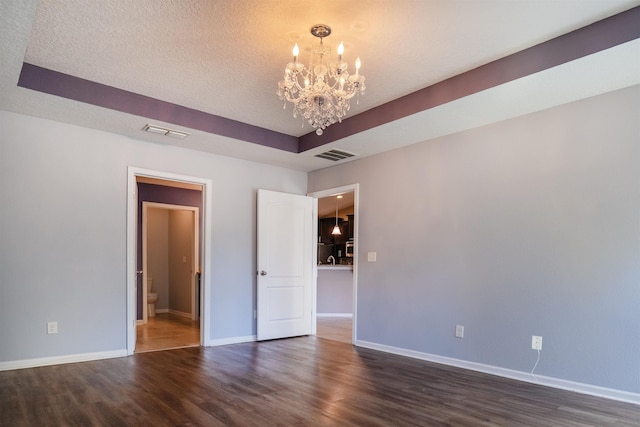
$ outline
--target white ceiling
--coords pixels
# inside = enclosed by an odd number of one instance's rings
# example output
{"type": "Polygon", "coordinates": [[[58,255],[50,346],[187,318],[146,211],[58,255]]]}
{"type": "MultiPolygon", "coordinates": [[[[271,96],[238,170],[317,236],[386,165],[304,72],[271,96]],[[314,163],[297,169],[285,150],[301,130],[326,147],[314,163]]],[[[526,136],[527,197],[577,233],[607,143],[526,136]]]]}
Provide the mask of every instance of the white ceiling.
{"type": "Polygon", "coordinates": [[[296,41],[302,49],[300,58],[304,62],[310,46],[318,41],[308,33],[312,24],[328,23],[334,32],[324,43],[333,46],[344,40],[346,60],[352,63],[357,55],[362,59],[362,73],[367,77],[367,94],[351,107],[350,117],[451,77],[639,5],[638,0],[365,0],[308,2],[297,0],[135,0],[3,0],[0,4],[0,108],[148,140],[308,171],[334,165],[313,155],[334,147],[357,153],[361,157],[640,83],[640,43],[636,40],[422,112],[298,154],[156,121],[22,88],[16,86],[23,62],[286,134],[300,136],[313,130],[293,117],[290,105],[285,111],[275,92],[296,41]],[[167,141],[164,137],[144,133],[139,130],[148,122],[190,132],[187,139],[167,141]],[[513,90],[521,94],[514,103],[513,90]]]}

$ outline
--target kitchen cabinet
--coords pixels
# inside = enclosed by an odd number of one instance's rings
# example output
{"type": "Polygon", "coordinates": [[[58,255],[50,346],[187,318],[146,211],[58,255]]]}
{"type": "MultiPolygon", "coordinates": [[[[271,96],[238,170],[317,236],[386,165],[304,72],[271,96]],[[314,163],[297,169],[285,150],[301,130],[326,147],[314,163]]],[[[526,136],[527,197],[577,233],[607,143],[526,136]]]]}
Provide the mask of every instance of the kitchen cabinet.
{"type": "Polygon", "coordinates": [[[335,218],[322,218],[318,220],[318,231],[319,243],[328,244],[334,244],[334,239],[331,233],[335,224],[335,218]]]}
{"type": "Polygon", "coordinates": [[[353,215],[348,215],[349,221],[338,220],[338,225],[341,231],[341,235],[333,235],[331,234],[336,224],[335,217],[325,218],[318,219],[318,261],[323,264],[327,263],[327,259],[329,255],[334,256],[336,264],[352,264],[352,259],[347,257],[346,243],[353,239],[353,215]]]}
{"type": "Polygon", "coordinates": [[[347,224],[347,233],[348,239],[353,239],[354,235],[354,215],[347,215],[348,219],[347,224]]]}

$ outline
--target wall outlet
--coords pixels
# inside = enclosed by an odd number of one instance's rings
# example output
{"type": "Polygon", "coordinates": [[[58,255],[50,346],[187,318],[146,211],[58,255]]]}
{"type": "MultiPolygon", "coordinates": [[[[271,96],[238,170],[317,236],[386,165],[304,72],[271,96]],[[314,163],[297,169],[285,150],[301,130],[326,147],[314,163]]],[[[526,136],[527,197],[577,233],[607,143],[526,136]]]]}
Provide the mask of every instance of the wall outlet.
{"type": "Polygon", "coordinates": [[[464,336],[464,326],[460,325],[456,325],[455,334],[456,337],[459,338],[463,338],[464,336]]]}
{"type": "Polygon", "coordinates": [[[58,326],[57,322],[47,322],[47,334],[57,334],[58,332],[58,326]]]}
{"type": "Polygon", "coordinates": [[[542,350],[542,337],[540,336],[532,336],[532,349],[537,350],[542,350]]]}
{"type": "Polygon", "coordinates": [[[376,262],[377,260],[377,253],[375,252],[368,252],[367,254],[367,258],[368,262],[376,262]]]}

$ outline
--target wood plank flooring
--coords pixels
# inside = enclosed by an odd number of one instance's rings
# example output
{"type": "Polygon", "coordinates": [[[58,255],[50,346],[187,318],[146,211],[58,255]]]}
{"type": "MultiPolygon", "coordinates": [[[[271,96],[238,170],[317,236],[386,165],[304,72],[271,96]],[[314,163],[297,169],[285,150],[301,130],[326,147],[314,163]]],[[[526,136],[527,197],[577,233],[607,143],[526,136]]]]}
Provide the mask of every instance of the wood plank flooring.
{"type": "Polygon", "coordinates": [[[330,317],[319,317],[317,320],[317,328],[316,335],[321,338],[324,338],[351,344],[352,340],[352,318],[330,317]]]}
{"type": "Polygon", "coordinates": [[[200,346],[200,335],[199,322],[185,317],[169,313],[159,313],[154,317],[149,317],[147,325],[137,325],[136,330],[137,338],[135,352],[143,352],[194,346],[200,346]]]}
{"type": "Polygon", "coordinates": [[[142,353],[123,358],[0,372],[0,426],[170,426],[185,425],[290,426],[352,425],[381,426],[639,426],[640,406],[613,401],[535,385],[360,348],[333,340],[309,336],[257,343],[246,343],[207,348],[197,347],[142,353]]]}

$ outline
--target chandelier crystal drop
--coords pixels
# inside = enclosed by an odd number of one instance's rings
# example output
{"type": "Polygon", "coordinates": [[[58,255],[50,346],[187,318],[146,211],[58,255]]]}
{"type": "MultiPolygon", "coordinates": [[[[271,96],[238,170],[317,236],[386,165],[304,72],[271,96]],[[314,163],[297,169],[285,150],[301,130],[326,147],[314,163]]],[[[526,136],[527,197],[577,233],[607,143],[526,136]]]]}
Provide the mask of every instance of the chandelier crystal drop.
{"type": "Polygon", "coordinates": [[[330,49],[323,44],[323,38],[332,34],[329,26],[322,24],[311,27],[311,34],[320,38],[320,44],[312,47],[310,60],[308,68],[298,61],[299,49],[297,43],[293,49],[293,61],[286,65],[283,80],[279,82],[277,93],[281,100],[289,102],[293,103],[293,117],[303,117],[316,130],[316,134],[321,135],[326,127],[342,120],[350,108],[350,101],[354,96],[365,95],[365,77],[359,73],[361,62],[359,57],[355,62],[355,73],[349,74],[347,63],[343,61],[344,46],[341,42],[337,50],[337,60],[333,60],[330,49]]]}

